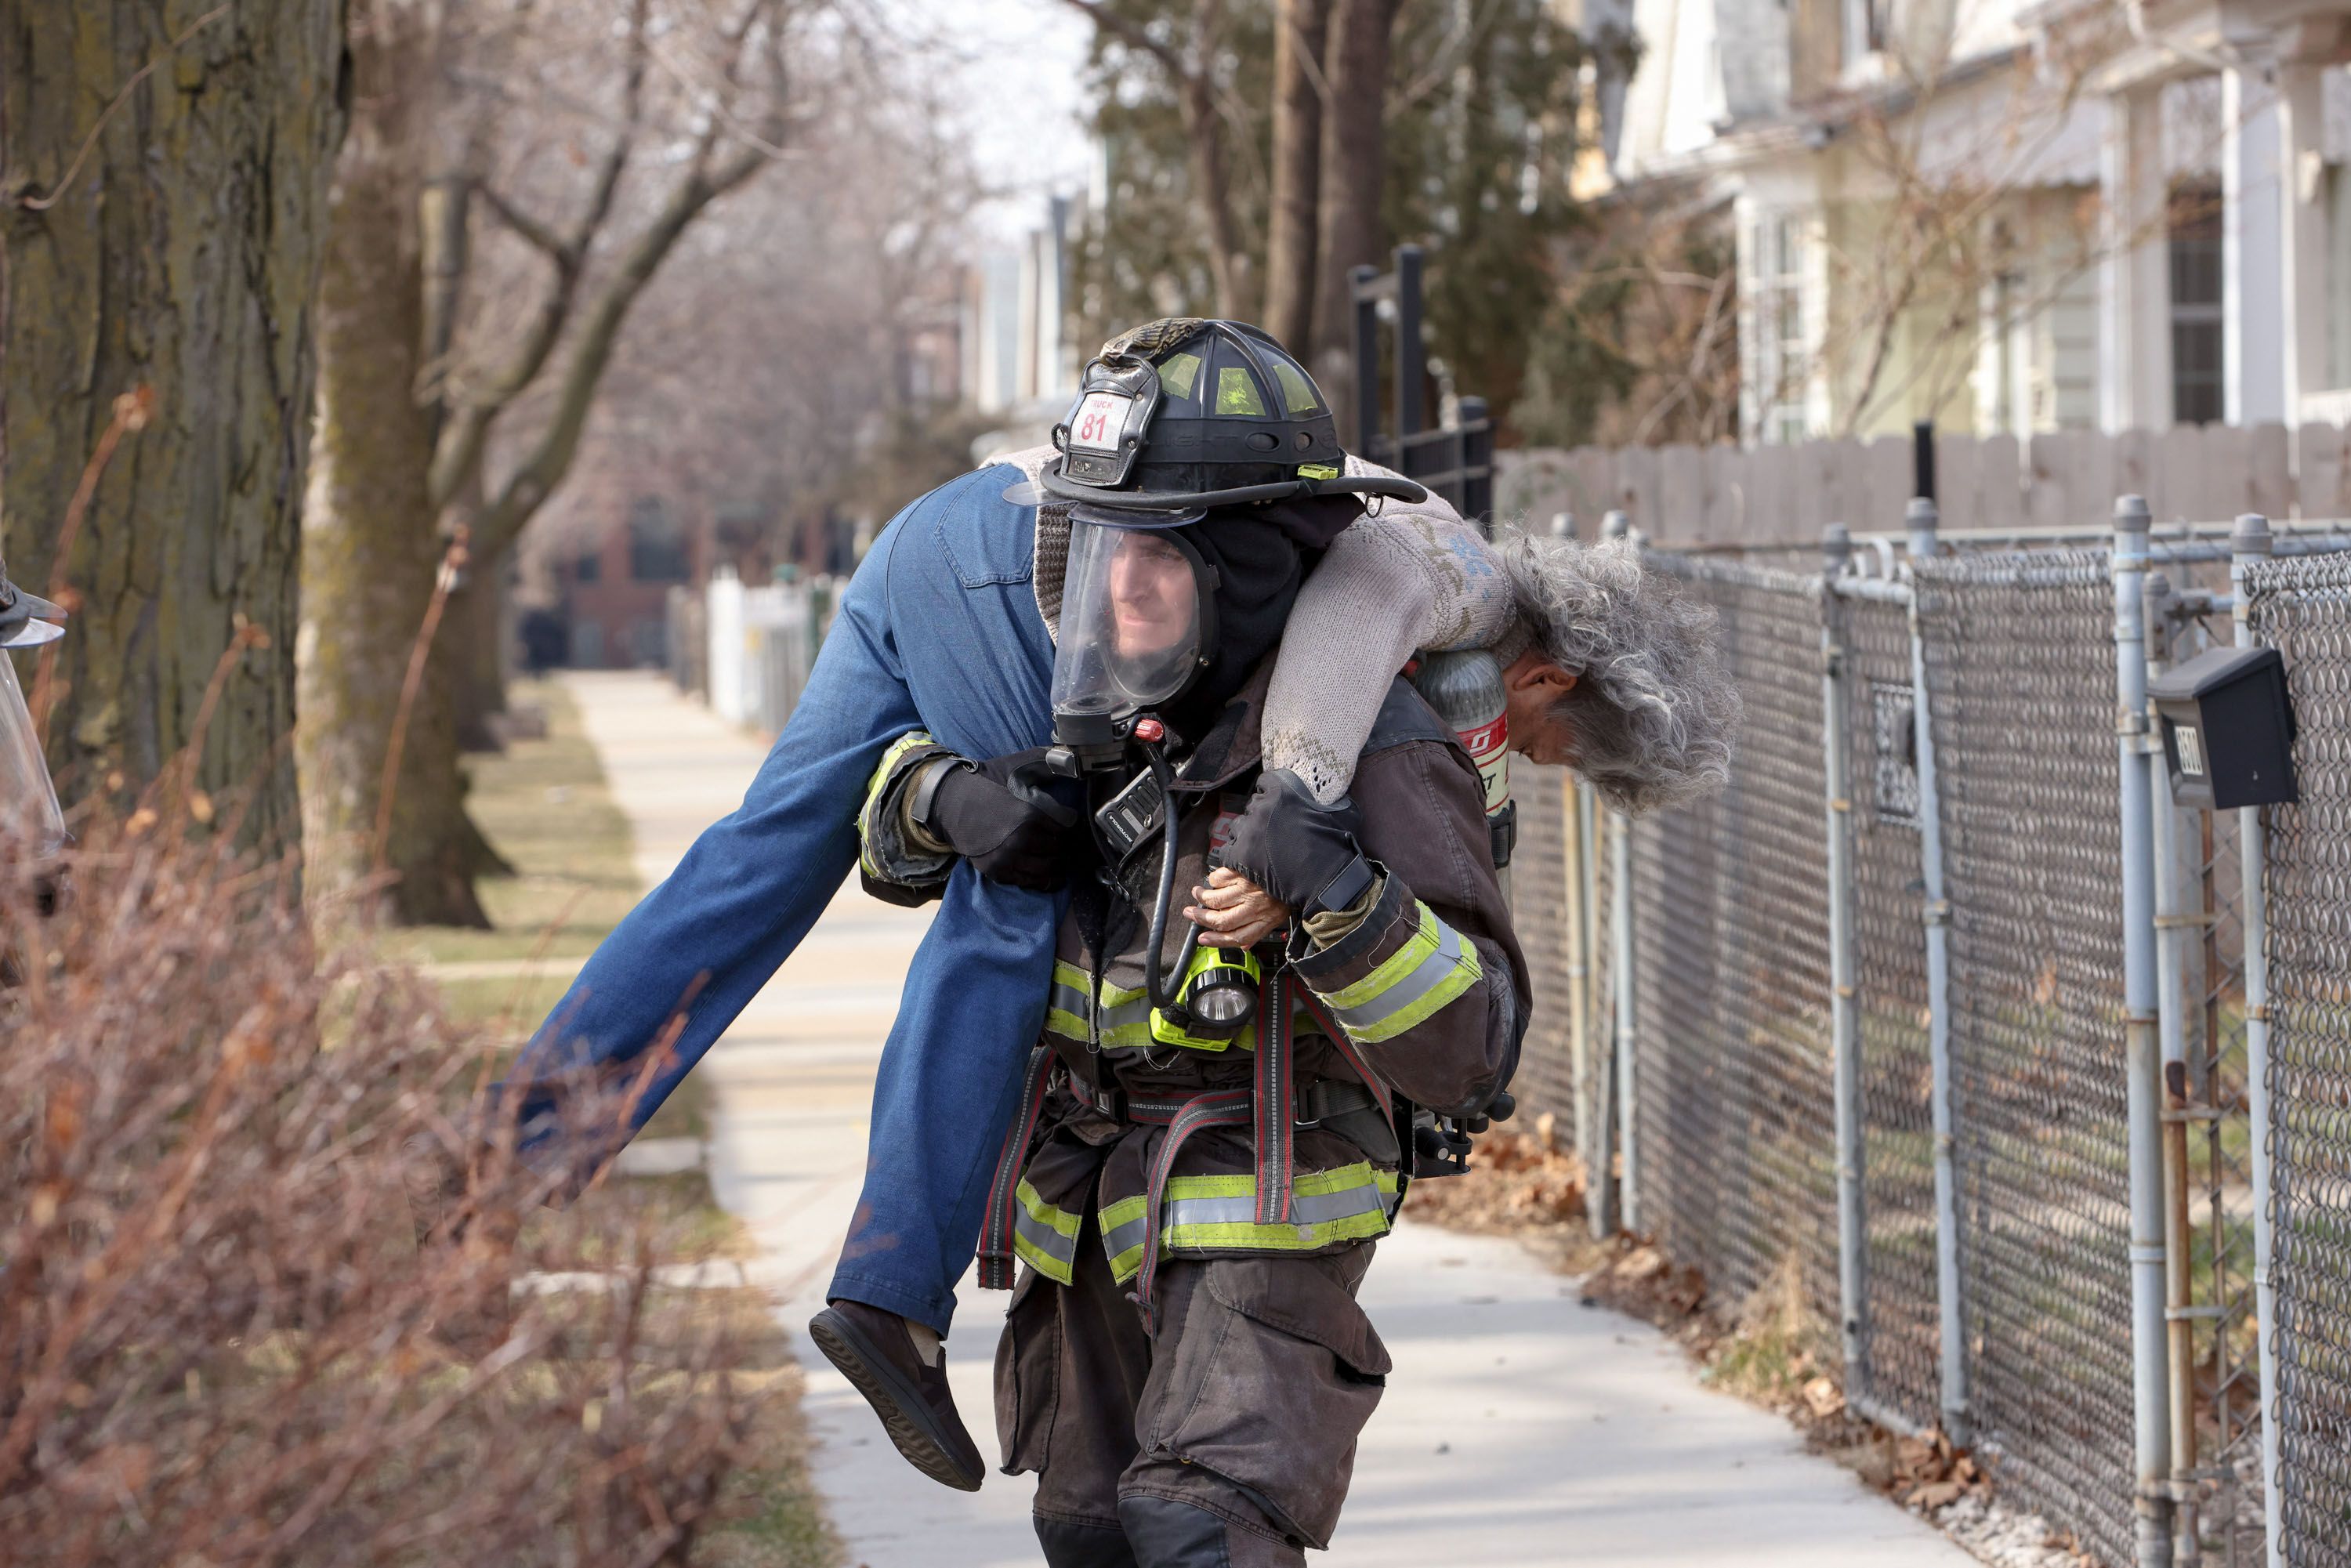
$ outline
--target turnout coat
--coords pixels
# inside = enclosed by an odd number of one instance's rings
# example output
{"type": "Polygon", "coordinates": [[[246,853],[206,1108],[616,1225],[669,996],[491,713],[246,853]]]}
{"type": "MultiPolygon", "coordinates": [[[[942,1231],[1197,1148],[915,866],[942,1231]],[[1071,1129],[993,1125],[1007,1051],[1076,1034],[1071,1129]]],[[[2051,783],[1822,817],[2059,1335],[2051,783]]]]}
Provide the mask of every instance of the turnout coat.
{"type": "MultiPolygon", "coordinates": [[[[1031,1072],[1029,1102],[1001,1160],[981,1245],[984,1282],[1008,1286],[1012,1257],[1068,1285],[1081,1229],[1097,1234],[1121,1284],[1143,1277],[1138,1294],[1148,1311],[1152,1266],[1160,1257],[1327,1253],[1385,1233],[1400,1199],[1408,1155],[1410,1103],[1442,1112],[1478,1107],[1515,1061],[1531,990],[1492,860],[1480,779],[1466,751],[1406,681],[1395,679],[1384,700],[1353,779],[1362,846],[1380,877],[1371,913],[1346,936],[1319,950],[1293,930],[1287,970],[1267,987],[1256,1023],[1221,1050],[1163,1044],[1152,1039],[1144,956],[1162,852],[1155,831],[1118,864],[1081,881],[1060,930],[1051,998],[1031,1072]]],[[[1178,909],[1165,936],[1165,973],[1176,975],[1185,892],[1206,879],[1209,854],[1255,785],[1269,660],[1179,765],[1178,909]]],[[[874,781],[877,807],[891,800],[926,753],[918,744],[874,781]]],[[[906,873],[904,857],[872,852],[888,835],[869,831],[868,876],[906,873]]],[[[895,819],[887,807],[866,813],[869,824],[895,819]]]]}

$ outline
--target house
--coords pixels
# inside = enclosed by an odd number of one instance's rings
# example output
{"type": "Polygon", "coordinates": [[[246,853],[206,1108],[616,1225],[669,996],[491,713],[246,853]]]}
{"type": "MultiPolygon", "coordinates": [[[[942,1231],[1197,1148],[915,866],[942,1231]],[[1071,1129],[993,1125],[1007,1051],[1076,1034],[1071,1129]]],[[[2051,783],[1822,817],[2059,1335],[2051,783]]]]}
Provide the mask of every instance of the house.
{"type": "Polygon", "coordinates": [[[549,560],[561,616],[569,627],[569,664],[576,668],[631,668],[662,664],[666,656],[667,600],[672,588],[705,582],[715,562],[712,529],[701,525],[686,503],[649,492],[629,493],[600,486],[586,504],[605,516],[574,520],[549,560]]]}
{"type": "Polygon", "coordinates": [[[1598,83],[1611,199],[1641,202],[1657,193],[1709,204],[1729,228],[1737,251],[1742,438],[1759,444],[1899,433],[1928,418],[1948,432],[1988,434],[2346,421],[2351,404],[2351,3],[2318,0],[1585,0],[1580,19],[1588,37],[1628,26],[1639,50],[1624,79],[1598,83]]]}

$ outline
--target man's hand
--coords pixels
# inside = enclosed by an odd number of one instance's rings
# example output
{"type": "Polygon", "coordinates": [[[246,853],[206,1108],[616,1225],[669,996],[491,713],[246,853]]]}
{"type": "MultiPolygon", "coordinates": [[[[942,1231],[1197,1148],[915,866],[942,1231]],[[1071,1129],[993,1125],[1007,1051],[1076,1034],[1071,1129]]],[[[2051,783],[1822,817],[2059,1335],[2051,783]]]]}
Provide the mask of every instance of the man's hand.
{"type": "Polygon", "coordinates": [[[1014,885],[1050,892],[1065,883],[1088,841],[1075,826],[1077,814],[1025,780],[1045,752],[1039,748],[978,762],[958,763],[938,784],[926,826],[985,877],[1014,885]]]}
{"type": "Polygon", "coordinates": [[[1207,885],[1193,888],[1194,904],[1184,910],[1185,915],[1201,927],[1201,944],[1209,946],[1247,948],[1280,932],[1289,924],[1290,909],[1238,873],[1225,867],[1211,871],[1207,885]]]}

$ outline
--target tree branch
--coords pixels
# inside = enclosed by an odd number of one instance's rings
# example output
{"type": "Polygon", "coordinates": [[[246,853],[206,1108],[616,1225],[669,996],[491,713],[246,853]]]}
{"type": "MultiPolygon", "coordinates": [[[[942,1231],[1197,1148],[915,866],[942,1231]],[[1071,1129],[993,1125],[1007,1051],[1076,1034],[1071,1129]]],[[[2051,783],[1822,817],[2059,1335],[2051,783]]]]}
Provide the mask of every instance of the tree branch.
{"type": "Polygon", "coordinates": [[[660,214],[622,257],[617,274],[601,295],[583,324],[563,376],[549,426],[476,521],[475,546],[481,559],[493,561],[502,556],[560,481],[577,453],[601,377],[611,359],[626,314],[694,218],[712,202],[745,182],[768,161],[758,148],[744,148],[712,171],[698,169],[679,183],[660,214]]]}
{"type": "Polygon", "coordinates": [[[453,414],[434,452],[428,495],[436,510],[448,505],[481,465],[495,420],[543,372],[571,316],[588,255],[611,208],[642,120],[650,0],[633,0],[631,21],[631,44],[623,83],[622,119],[598,172],[589,202],[566,238],[507,204],[486,180],[477,185],[495,215],[549,257],[555,274],[507,367],[479,388],[459,388],[450,402],[453,414]]]}
{"type": "Polygon", "coordinates": [[[1176,50],[1150,34],[1147,28],[1108,9],[1106,5],[1081,0],[1064,0],[1065,4],[1091,18],[1098,29],[1128,47],[1151,55],[1181,85],[1194,74],[1176,50]]]}
{"type": "Polygon", "coordinates": [[[507,199],[486,179],[477,178],[471,187],[503,225],[546,256],[560,270],[574,265],[569,246],[544,223],[527,214],[507,199]]]}

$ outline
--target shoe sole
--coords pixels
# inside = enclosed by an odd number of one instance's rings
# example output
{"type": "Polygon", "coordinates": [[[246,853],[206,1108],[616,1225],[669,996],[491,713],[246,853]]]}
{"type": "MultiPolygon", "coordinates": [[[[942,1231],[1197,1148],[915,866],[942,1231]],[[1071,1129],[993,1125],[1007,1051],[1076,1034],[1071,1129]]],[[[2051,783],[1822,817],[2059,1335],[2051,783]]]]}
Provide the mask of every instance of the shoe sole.
{"type": "Polygon", "coordinates": [[[962,1468],[949,1452],[946,1437],[918,1390],[891,1365],[876,1346],[849,1321],[830,1308],[818,1312],[809,1324],[810,1336],[820,1351],[874,1409],[898,1452],[921,1473],[944,1485],[968,1492],[981,1490],[981,1473],[962,1468]]]}

